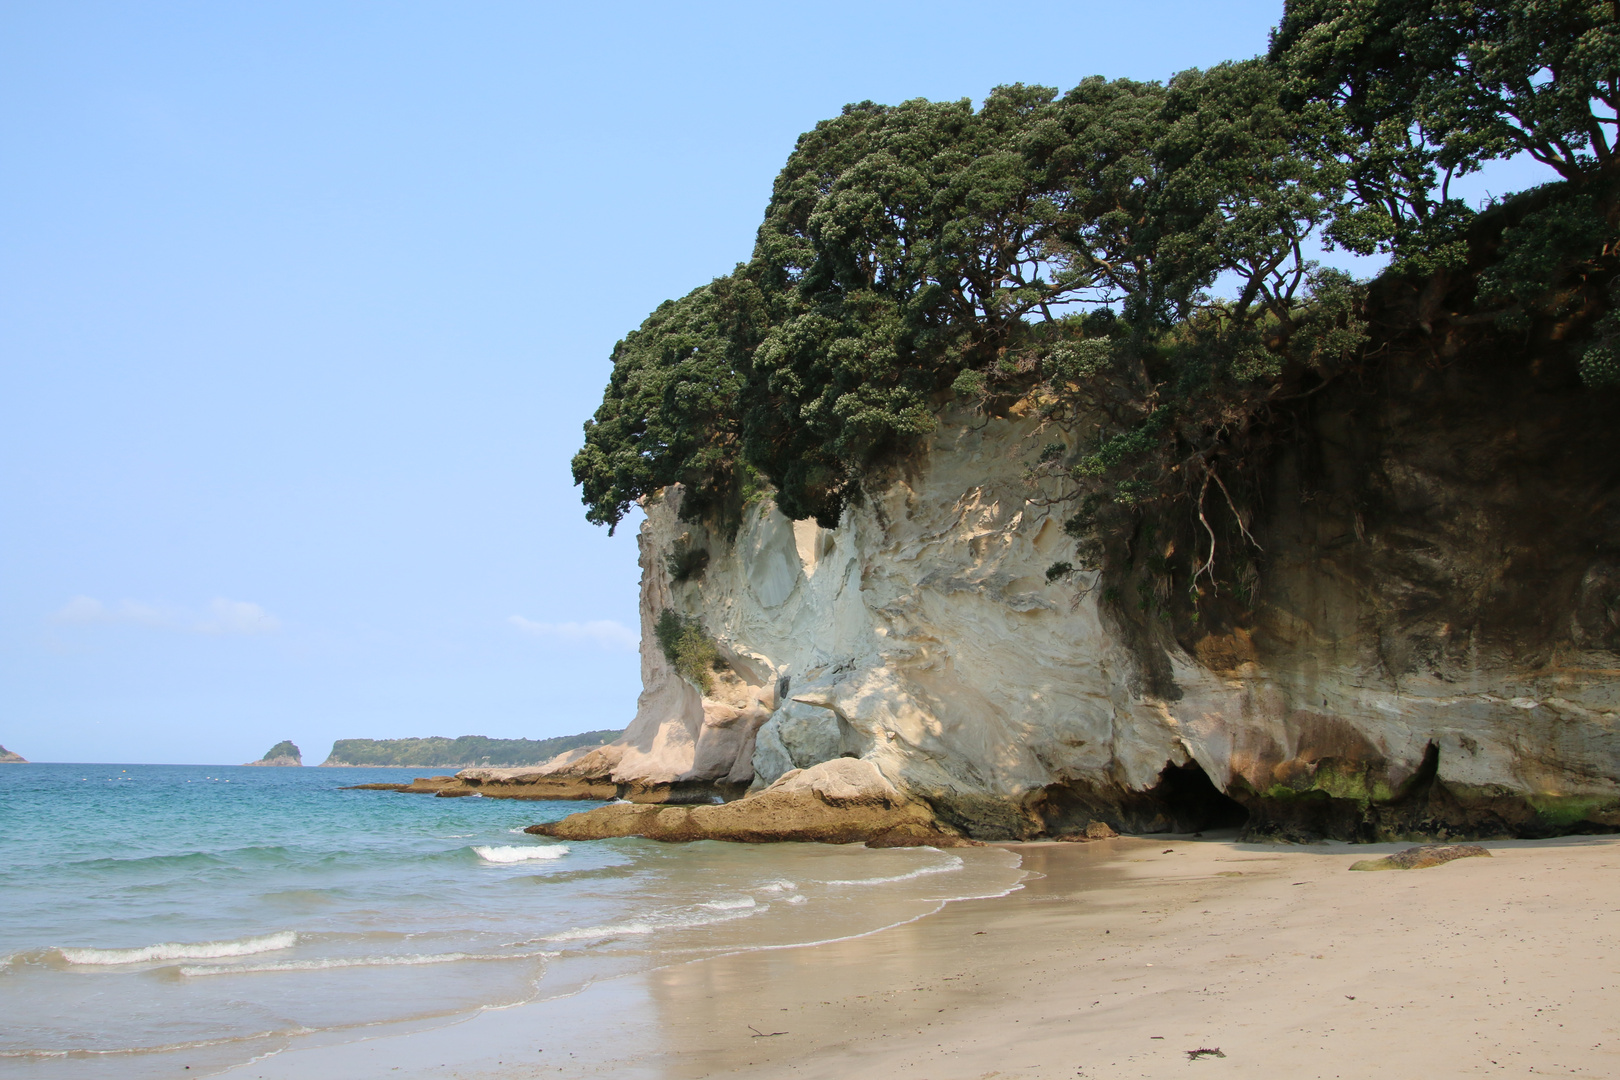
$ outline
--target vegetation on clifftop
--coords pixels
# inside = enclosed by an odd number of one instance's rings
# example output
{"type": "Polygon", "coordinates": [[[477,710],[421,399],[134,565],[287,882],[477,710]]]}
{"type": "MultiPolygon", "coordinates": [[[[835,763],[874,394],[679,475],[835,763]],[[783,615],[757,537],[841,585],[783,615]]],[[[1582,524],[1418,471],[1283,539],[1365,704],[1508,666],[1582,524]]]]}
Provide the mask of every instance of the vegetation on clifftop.
{"type": "Polygon", "coordinates": [[[1593,389],[1620,384],[1616,260],[1620,223],[1620,6],[1613,0],[1367,0],[1289,0],[1266,56],[1177,74],[1164,83],[1088,78],[1067,92],[1025,85],[996,87],[977,110],[968,101],[854,105],[802,136],[776,181],[750,262],[660,309],[615,349],[613,377],[573,466],[592,520],[614,526],[634,500],[677,480],[688,486],[687,514],[720,514],[762,476],[785,514],[835,525],[845,504],[957,402],[992,414],[1031,400],[1061,433],[1031,464],[1031,481],[1076,541],[1076,556],[1053,566],[1053,579],[1153,546],[1184,565],[1142,587],[1194,596],[1253,587],[1247,452],[1288,403],[1367,367],[1397,334],[1428,334],[1438,363],[1450,347],[1437,325],[1547,343],[1593,389]],[[1450,196],[1453,178],[1523,152],[1550,168],[1548,185],[1480,210],[1450,196]],[[1313,264],[1313,244],[1391,256],[1388,272],[1371,285],[1313,264]]]}
{"type": "Polygon", "coordinates": [[[567,750],[606,744],[623,733],[617,730],[598,730],[572,735],[540,740],[518,739],[497,739],[480,736],[411,738],[378,740],[368,739],[336,739],[326,765],[391,766],[426,768],[517,767],[540,764],[567,750]]]}
{"type": "Polygon", "coordinates": [[[277,758],[286,757],[296,759],[301,759],[301,753],[298,747],[290,740],[283,740],[266,751],[261,760],[273,760],[277,758]]]}

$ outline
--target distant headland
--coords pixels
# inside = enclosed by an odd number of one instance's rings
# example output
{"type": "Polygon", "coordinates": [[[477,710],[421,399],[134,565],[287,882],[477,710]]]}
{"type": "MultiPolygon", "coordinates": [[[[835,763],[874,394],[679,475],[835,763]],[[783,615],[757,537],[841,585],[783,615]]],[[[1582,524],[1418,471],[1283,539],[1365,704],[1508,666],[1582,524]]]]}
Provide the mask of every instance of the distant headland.
{"type": "Polygon", "coordinates": [[[477,736],[386,739],[343,739],[335,741],[331,752],[323,767],[403,767],[428,768],[515,767],[541,764],[568,750],[606,744],[622,735],[621,730],[598,730],[541,740],[519,739],[499,739],[477,736]]]}
{"type": "Polygon", "coordinates": [[[27,763],[26,759],[15,753],[7,750],[2,746],[0,746],[0,763],[12,764],[19,763],[27,763]]]}
{"type": "Polygon", "coordinates": [[[296,767],[302,765],[301,753],[298,747],[291,740],[283,740],[270,748],[261,759],[243,764],[251,766],[289,766],[296,767]]]}

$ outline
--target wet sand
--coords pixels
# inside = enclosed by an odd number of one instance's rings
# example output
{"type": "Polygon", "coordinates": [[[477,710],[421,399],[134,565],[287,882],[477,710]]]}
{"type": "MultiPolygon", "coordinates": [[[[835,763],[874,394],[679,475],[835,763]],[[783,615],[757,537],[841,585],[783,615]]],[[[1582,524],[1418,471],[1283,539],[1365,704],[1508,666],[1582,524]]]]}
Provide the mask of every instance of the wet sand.
{"type": "Polygon", "coordinates": [[[435,1031],[292,1051],[233,1070],[228,1076],[310,1080],[428,1076],[488,1080],[584,1076],[684,1080],[702,1077],[917,1078],[940,1080],[1161,1077],[1199,1074],[1291,1078],[1521,1075],[1620,1076],[1620,838],[1487,843],[1493,855],[1415,871],[1349,872],[1350,864],[1406,845],[1253,846],[1228,840],[1161,837],[1092,843],[1013,845],[1030,874],[1021,890],[997,899],[958,902],[915,922],[849,941],[712,958],[597,984],[570,998],[486,1013],[435,1031]]]}

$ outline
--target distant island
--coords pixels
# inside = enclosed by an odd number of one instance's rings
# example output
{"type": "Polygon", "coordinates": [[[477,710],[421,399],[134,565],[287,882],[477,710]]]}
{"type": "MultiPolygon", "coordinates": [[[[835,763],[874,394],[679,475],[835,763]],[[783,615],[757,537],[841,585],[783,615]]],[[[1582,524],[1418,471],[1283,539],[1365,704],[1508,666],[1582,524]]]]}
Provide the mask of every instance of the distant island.
{"type": "Polygon", "coordinates": [[[427,768],[511,767],[538,765],[565,751],[581,747],[604,745],[623,733],[619,730],[599,730],[541,740],[519,739],[499,739],[477,736],[386,739],[344,739],[335,741],[331,752],[323,767],[404,767],[427,768]]]}
{"type": "Polygon", "coordinates": [[[302,765],[300,750],[291,740],[283,740],[270,748],[260,760],[244,763],[250,766],[289,766],[296,767],[302,765]]]}
{"type": "Polygon", "coordinates": [[[7,750],[2,746],[0,746],[0,763],[27,763],[26,759],[15,753],[7,750]]]}

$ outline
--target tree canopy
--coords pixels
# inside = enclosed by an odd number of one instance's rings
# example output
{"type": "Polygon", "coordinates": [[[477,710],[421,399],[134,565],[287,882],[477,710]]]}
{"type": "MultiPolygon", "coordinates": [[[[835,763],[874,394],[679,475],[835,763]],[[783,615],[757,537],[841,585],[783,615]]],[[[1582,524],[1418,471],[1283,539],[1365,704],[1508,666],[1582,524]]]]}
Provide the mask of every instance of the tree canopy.
{"type": "Polygon", "coordinates": [[[740,401],[752,331],[758,320],[750,309],[758,302],[758,292],[746,278],[730,276],[701,287],[676,301],[667,301],[613,349],[613,371],[600,408],[585,426],[585,444],[572,461],[575,482],[583,486],[588,520],[614,528],[638,497],[673,483],[685,483],[701,496],[722,497],[739,483],[740,401]]]}
{"type": "Polygon", "coordinates": [[[1522,0],[1496,4],[1459,0],[1288,0],[1268,57],[1289,82],[1291,104],[1328,128],[1317,152],[1344,163],[1351,183],[1332,236],[1356,252],[1407,249],[1424,269],[1423,248],[1443,249],[1440,262],[1455,264],[1461,256],[1455,238],[1470,209],[1449,197],[1449,179],[1476,170],[1485,162],[1525,152],[1569,182],[1583,183],[1598,175],[1614,176],[1620,87],[1620,5],[1614,0],[1522,0]]]}
{"type": "MultiPolygon", "coordinates": [[[[1315,242],[1395,255],[1391,273],[1423,276],[1463,265],[1473,210],[1450,196],[1449,181],[1489,160],[1528,152],[1567,188],[1503,237],[1496,276],[1484,275],[1480,293],[1509,317],[1614,238],[1620,0],[1288,0],[1266,56],[1177,74],[1164,83],[1087,78],[1067,92],[1027,84],[996,87],[982,102],[856,103],[802,135],[776,180],[751,258],[732,273],[662,306],[614,349],[611,381],[573,465],[591,521],[615,526],[635,500],[675,481],[688,485],[687,513],[704,514],[732,505],[761,475],[786,515],[834,525],[871,470],[935,428],[942,405],[955,398],[991,408],[998,394],[1042,384],[1060,411],[1099,378],[1129,389],[1112,397],[1113,429],[1079,461],[1043,460],[1038,467],[1079,480],[1111,476],[1108,500],[1130,502],[1148,489],[1130,465],[1143,448],[1172,438],[1204,457],[1182,480],[1208,489],[1211,451],[1200,433],[1221,429],[1237,396],[1264,399],[1288,370],[1327,374],[1362,347],[1364,287],[1310,262],[1315,242]]],[[[1612,326],[1591,347],[1590,382],[1615,369],[1612,326]]]]}

